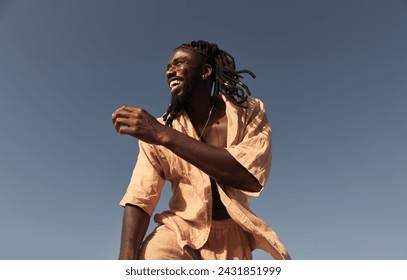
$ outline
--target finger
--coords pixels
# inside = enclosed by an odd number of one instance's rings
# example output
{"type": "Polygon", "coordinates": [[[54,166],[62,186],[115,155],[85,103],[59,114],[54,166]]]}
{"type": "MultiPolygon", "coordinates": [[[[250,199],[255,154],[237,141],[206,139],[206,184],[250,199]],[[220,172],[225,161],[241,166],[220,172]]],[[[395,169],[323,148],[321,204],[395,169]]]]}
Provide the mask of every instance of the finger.
{"type": "Polygon", "coordinates": [[[115,113],[124,112],[135,112],[141,110],[142,110],[142,108],[131,106],[125,105],[121,107],[116,110],[115,109],[114,115],[115,113]]]}
{"type": "Polygon", "coordinates": [[[121,107],[115,110],[112,114],[113,115],[114,115],[121,110],[123,110],[124,106],[121,107]]]}
{"type": "Polygon", "coordinates": [[[136,129],[134,127],[122,126],[120,127],[119,128],[118,133],[121,134],[125,134],[135,136],[136,129]]]}
{"type": "Polygon", "coordinates": [[[115,112],[113,116],[117,118],[118,117],[122,117],[126,118],[137,117],[138,115],[137,113],[123,110],[121,110],[116,113],[115,112]]]}
{"type": "Polygon", "coordinates": [[[112,123],[114,124],[116,122],[117,118],[132,118],[136,117],[137,119],[137,114],[131,112],[124,109],[119,109],[112,113],[112,123]]]}
{"type": "Polygon", "coordinates": [[[112,118],[116,115],[120,113],[121,112],[125,111],[129,111],[128,106],[123,106],[115,110],[112,114],[112,118]]]}
{"type": "Polygon", "coordinates": [[[122,106],[122,107],[118,109],[112,113],[112,121],[114,122],[117,117],[129,117],[127,118],[134,117],[139,118],[145,116],[146,112],[148,114],[144,109],[136,107],[126,106],[122,106]]]}
{"type": "Polygon", "coordinates": [[[117,133],[118,131],[119,133],[120,127],[125,126],[130,127],[128,126],[134,125],[134,120],[132,120],[127,118],[117,117],[114,122],[114,127],[117,133]]]}
{"type": "Polygon", "coordinates": [[[133,113],[125,111],[121,111],[116,114],[112,115],[112,121],[114,125],[119,119],[119,122],[128,122],[141,123],[145,122],[146,118],[146,117],[138,113],[133,113]]]}
{"type": "Polygon", "coordinates": [[[114,125],[118,116],[118,112],[121,110],[122,110],[123,107],[121,107],[117,109],[112,113],[112,122],[114,125]]]}
{"type": "Polygon", "coordinates": [[[126,105],[125,105],[121,107],[122,110],[130,112],[139,110],[140,108],[138,107],[126,105]]]}
{"type": "Polygon", "coordinates": [[[144,119],[136,118],[126,118],[118,117],[115,122],[114,125],[117,132],[119,132],[121,127],[131,127],[135,129],[144,125],[145,125],[145,121],[142,120],[144,119]]]}

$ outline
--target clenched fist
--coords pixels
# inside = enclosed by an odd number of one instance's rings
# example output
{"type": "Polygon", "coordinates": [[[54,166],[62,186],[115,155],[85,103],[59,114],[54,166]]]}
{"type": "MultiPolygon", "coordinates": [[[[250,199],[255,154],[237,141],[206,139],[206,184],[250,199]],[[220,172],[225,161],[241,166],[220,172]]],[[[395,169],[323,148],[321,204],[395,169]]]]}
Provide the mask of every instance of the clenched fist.
{"type": "Polygon", "coordinates": [[[124,106],[113,112],[112,117],[112,121],[116,131],[120,134],[126,134],[132,136],[150,144],[161,145],[164,143],[166,134],[171,128],[164,125],[159,122],[151,115],[148,112],[141,108],[129,106],[124,106]]]}

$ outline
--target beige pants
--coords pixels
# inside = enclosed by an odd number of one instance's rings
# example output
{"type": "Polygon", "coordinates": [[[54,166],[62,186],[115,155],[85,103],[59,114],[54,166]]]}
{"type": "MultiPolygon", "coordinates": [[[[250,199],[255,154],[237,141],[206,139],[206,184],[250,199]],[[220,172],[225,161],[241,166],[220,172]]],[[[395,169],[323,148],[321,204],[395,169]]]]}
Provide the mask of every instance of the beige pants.
{"type": "Polygon", "coordinates": [[[143,243],[139,255],[140,259],[149,260],[237,260],[245,260],[252,259],[248,233],[246,232],[232,220],[228,220],[212,221],[212,227],[207,241],[203,247],[196,250],[186,245],[183,249],[177,242],[176,234],[166,225],[159,225],[146,239],[143,243]]]}

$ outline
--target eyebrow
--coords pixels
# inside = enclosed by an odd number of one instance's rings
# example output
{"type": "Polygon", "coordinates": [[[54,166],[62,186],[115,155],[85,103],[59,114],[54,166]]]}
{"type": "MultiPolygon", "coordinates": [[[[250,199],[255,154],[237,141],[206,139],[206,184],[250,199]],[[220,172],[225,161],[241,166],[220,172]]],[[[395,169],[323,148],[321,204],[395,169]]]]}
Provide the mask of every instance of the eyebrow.
{"type": "Polygon", "coordinates": [[[183,56],[176,57],[170,62],[172,63],[167,64],[167,69],[169,69],[171,65],[180,60],[184,60],[189,58],[188,57],[187,55],[183,55],[183,56]]]}

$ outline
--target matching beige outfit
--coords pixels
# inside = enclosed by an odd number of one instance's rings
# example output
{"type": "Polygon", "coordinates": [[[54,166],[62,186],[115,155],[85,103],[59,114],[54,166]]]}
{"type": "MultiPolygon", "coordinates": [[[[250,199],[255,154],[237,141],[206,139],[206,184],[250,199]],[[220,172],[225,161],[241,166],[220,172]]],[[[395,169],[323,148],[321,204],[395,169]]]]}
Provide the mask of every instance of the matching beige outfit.
{"type": "MultiPolygon", "coordinates": [[[[226,104],[227,128],[227,151],[256,178],[263,187],[260,192],[249,192],[236,189],[232,186],[217,184],[221,200],[232,219],[226,220],[212,220],[212,205],[211,184],[209,176],[196,167],[177,156],[163,146],[156,146],[139,141],[139,156],[130,182],[126,193],[120,203],[123,206],[130,204],[138,206],[151,216],[154,212],[166,179],[171,183],[172,195],[169,204],[169,210],[155,215],[154,220],[159,224],[154,232],[143,241],[140,257],[147,259],[251,259],[251,251],[257,248],[263,249],[276,259],[290,259],[289,254],[277,235],[267,224],[257,217],[249,210],[250,198],[258,196],[266,184],[270,172],[271,162],[271,128],[265,112],[263,103],[257,99],[249,97],[245,108],[235,106],[222,95],[221,96],[226,104]]],[[[185,134],[198,140],[198,136],[187,114],[183,113],[173,121],[173,128],[185,134]]]]}

